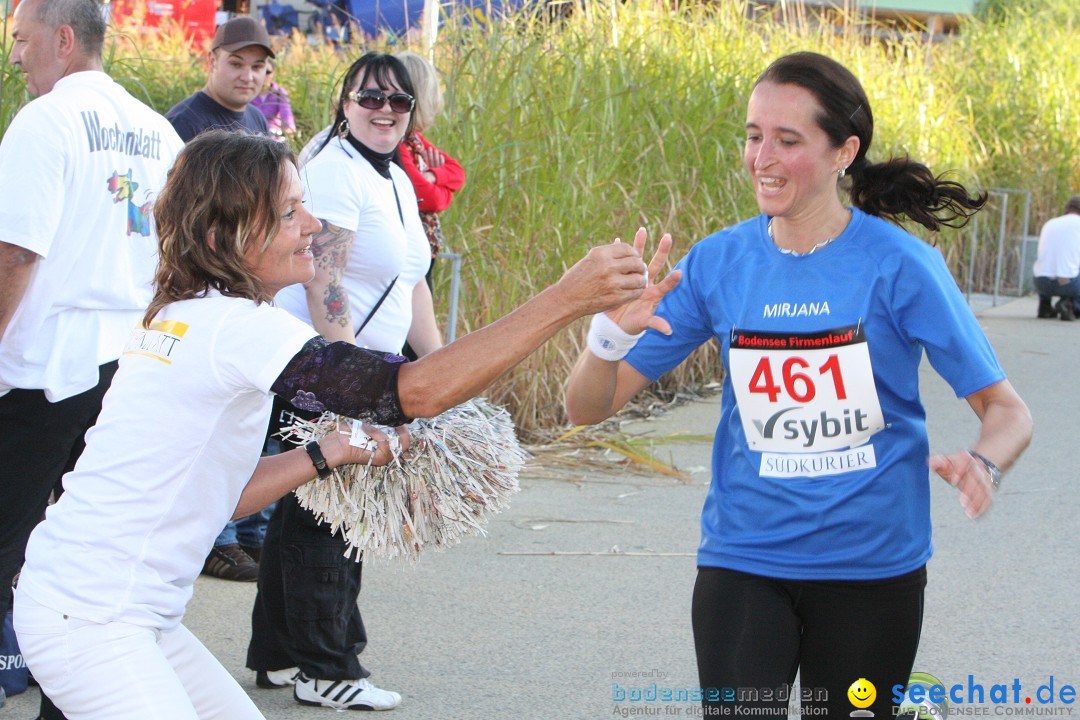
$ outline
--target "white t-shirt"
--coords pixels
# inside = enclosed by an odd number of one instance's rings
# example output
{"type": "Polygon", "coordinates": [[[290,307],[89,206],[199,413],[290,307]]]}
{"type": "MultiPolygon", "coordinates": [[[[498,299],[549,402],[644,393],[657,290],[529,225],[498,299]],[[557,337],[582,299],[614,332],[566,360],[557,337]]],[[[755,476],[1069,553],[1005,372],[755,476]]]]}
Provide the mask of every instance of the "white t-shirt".
{"type": "Polygon", "coordinates": [[[130,335],[96,426],[87,434],[87,447],[73,471],[64,477],[65,492],[30,537],[19,589],[40,603],[65,614],[96,622],[121,621],[165,630],[179,623],[196,579],[217,535],[232,515],[258,461],[271,409],[270,387],[288,363],[315,334],[311,328],[277,307],[215,295],[176,303],[162,309],[149,330],[137,329],[130,335]]]}
{"type": "MultiPolygon", "coordinates": [[[[394,163],[390,163],[391,181],[379,175],[372,165],[353,148],[335,138],[320,153],[304,165],[300,173],[305,186],[305,206],[317,217],[342,228],[355,230],[355,237],[343,280],[349,298],[354,334],[396,276],[395,285],[356,340],[358,346],[388,352],[400,352],[411,326],[413,290],[418,282],[422,282],[430,264],[430,248],[418,213],[415,192],[407,174],[394,163]]],[[[303,286],[295,285],[282,289],[274,302],[297,317],[311,322],[303,286]]]]}
{"type": "Polygon", "coordinates": [[[0,239],[41,255],[24,295],[0,343],[0,396],[13,388],[42,389],[53,403],[89,389],[98,383],[98,366],[116,359],[131,328],[137,324],[152,296],[151,283],[156,265],[157,240],[148,214],[182,143],[169,123],[100,71],[76,72],[57,81],[52,91],[27,104],[13,120],[0,145],[0,239]]]}
{"type": "Polygon", "coordinates": [[[1037,257],[1033,270],[1035,277],[1074,278],[1080,275],[1080,215],[1071,213],[1047,220],[1041,231],[1038,246],[1037,257]]]}

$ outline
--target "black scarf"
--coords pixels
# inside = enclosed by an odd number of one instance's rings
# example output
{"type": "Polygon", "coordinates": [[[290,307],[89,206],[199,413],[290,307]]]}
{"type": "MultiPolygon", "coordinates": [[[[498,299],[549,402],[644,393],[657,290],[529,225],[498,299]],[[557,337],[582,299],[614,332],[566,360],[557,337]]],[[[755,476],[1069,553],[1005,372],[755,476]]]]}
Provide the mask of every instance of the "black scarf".
{"type": "Polygon", "coordinates": [[[380,153],[371,149],[353,137],[351,133],[346,133],[345,138],[349,144],[361,154],[374,168],[381,176],[387,179],[391,179],[389,167],[391,161],[396,161],[398,150],[396,146],[390,153],[380,153]]]}

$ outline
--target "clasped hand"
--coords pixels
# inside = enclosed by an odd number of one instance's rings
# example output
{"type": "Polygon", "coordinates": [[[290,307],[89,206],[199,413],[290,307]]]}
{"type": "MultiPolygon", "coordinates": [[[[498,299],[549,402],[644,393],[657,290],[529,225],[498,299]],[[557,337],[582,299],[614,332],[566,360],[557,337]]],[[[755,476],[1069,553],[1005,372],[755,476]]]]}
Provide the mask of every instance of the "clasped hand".
{"type": "MultiPolygon", "coordinates": [[[[331,467],[348,464],[366,464],[381,466],[390,463],[395,456],[390,437],[378,427],[363,422],[363,430],[372,441],[363,447],[352,446],[349,441],[349,434],[340,432],[331,432],[320,441],[320,446],[331,467]]],[[[402,425],[394,429],[400,449],[399,455],[409,449],[411,440],[407,426],[402,425]]]]}
{"type": "Polygon", "coordinates": [[[433,147],[424,147],[420,153],[426,164],[429,168],[433,169],[444,165],[446,161],[443,153],[433,147]]]}
{"type": "MultiPolygon", "coordinates": [[[[659,241],[657,248],[648,264],[645,276],[643,293],[635,299],[607,311],[607,315],[629,334],[637,334],[648,328],[654,329],[666,335],[670,335],[672,331],[668,321],[655,315],[658,304],[679,282],[682,274],[680,269],[673,271],[661,280],[657,281],[665,265],[672,246],[672,240],[669,234],[664,234],[659,241]]],[[[647,231],[643,228],[639,228],[634,237],[633,246],[639,256],[643,256],[647,238],[647,231]]]]}
{"type": "Polygon", "coordinates": [[[653,316],[657,304],[678,282],[682,272],[676,270],[658,283],[653,284],[653,280],[665,265],[672,244],[670,236],[664,234],[648,266],[642,258],[647,236],[645,229],[638,229],[632,245],[624,243],[617,239],[612,243],[592,248],[586,256],[567,271],[558,284],[566,300],[579,316],[607,311],[626,331],[635,334],[647,327],[654,327],[662,332],[670,333],[670,326],[664,321],[653,316]]]}

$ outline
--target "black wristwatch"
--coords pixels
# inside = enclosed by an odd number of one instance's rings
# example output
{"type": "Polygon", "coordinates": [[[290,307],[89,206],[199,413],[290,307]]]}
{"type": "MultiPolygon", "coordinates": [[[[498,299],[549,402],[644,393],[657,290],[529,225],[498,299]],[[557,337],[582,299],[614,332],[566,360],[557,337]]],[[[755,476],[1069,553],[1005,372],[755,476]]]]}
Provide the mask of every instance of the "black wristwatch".
{"type": "Polygon", "coordinates": [[[331,477],[333,473],[329,467],[317,440],[313,440],[305,445],[305,449],[318,473],[319,478],[326,479],[331,477]]]}

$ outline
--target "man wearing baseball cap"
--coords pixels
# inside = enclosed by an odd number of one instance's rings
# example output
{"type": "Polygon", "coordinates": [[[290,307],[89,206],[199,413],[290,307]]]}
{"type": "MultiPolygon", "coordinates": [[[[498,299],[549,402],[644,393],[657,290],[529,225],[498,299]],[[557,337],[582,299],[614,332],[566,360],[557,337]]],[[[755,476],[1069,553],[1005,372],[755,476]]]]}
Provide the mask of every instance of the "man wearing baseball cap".
{"type": "Polygon", "coordinates": [[[260,22],[249,16],[239,16],[231,19],[217,29],[208,54],[208,78],[205,86],[170,109],[166,116],[185,143],[200,133],[210,128],[243,129],[258,133],[268,133],[268,127],[264,116],[258,109],[249,105],[261,90],[265,77],[268,57],[275,57],[267,31],[260,22]]]}
{"type": "MultiPolygon", "coordinates": [[[[253,133],[270,134],[264,114],[250,103],[261,91],[268,67],[266,59],[275,57],[268,34],[262,24],[250,16],[237,16],[217,28],[208,55],[208,77],[204,87],[174,106],[165,116],[185,143],[206,130],[216,128],[246,130],[253,133]]],[[[216,540],[204,566],[204,573],[230,581],[255,582],[259,572],[258,558],[270,513],[263,511],[242,519],[230,521],[216,540]]]]}

